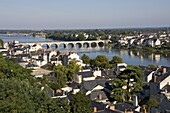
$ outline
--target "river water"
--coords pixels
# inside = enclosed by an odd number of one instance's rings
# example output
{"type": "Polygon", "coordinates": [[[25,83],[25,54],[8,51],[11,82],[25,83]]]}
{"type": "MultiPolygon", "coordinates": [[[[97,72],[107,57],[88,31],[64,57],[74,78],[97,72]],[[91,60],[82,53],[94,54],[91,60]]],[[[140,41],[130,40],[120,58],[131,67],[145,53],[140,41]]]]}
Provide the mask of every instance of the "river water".
{"type": "MultiPolygon", "coordinates": [[[[150,64],[159,65],[170,66],[170,56],[168,55],[166,56],[165,54],[164,56],[159,54],[147,53],[142,53],[126,50],[119,50],[112,48],[79,48],[72,48],[70,47],[66,49],[64,48],[60,49],[56,49],[64,53],[71,51],[77,52],[81,57],[84,54],[88,55],[90,58],[94,58],[99,55],[105,55],[110,61],[114,55],[119,56],[124,59],[122,60],[128,64],[137,65],[144,65],[146,66],[150,64]]],[[[1,34],[0,33],[0,38],[2,38],[4,42],[6,42],[14,40],[18,40],[20,42],[42,42],[51,41],[53,40],[42,38],[27,37],[13,37],[15,36],[9,37],[5,35],[1,34]]]]}

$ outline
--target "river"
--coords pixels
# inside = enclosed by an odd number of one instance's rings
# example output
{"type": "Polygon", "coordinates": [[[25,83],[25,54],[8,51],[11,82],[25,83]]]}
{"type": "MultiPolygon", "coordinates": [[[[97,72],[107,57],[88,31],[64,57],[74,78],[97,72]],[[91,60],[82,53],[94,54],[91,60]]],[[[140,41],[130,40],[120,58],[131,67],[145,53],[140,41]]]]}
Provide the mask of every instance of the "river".
{"type": "MultiPolygon", "coordinates": [[[[88,55],[90,58],[94,58],[99,55],[105,55],[110,61],[114,55],[119,56],[124,59],[122,60],[128,64],[137,65],[144,65],[146,66],[150,64],[159,65],[170,66],[170,56],[163,55],[150,53],[149,54],[136,52],[127,50],[119,50],[111,48],[90,48],[92,49],[86,48],[69,48],[65,49],[57,49],[60,51],[65,53],[71,51],[77,52],[81,57],[84,54],[88,55]]],[[[8,37],[2,34],[0,34],[0,38],[2,38],[4,42],[6,42],[14,40],[18,40],[20,42],[40,42],[53,41],[48,39],[42,38],[38,38],[30,37],[17,37],[11,36],[13,37],[8,37]]]]}

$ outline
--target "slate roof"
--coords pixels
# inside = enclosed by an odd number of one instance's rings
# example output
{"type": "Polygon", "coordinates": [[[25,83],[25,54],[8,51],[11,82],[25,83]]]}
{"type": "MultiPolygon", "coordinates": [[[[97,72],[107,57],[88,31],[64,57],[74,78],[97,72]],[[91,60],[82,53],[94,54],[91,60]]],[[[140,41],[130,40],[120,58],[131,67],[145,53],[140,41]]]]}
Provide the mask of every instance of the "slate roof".
{"type": "Polygon", "coordinates": [[[106,76],[110,78],[116,78],[116,74],[114,70],[115,69],[110,69],[108,70],[102,71],[102,76],[106,76]]]}
{"type": "Polygon", "coordinates": [[[167,85],[163,87],[163,91],[164,90],[166,89],[169,93],[170,91],[170,85],[167,85]]]}
{"type": "Polygon", "coordinates": [[[170,76],[170,72],[168,72],[159,76],[157,76],[156,80],[157,82],[161,82],[166,78],[169,76],[170,76]]]}
{"type": "Polygon", "coordinates": [[[107,80],[93,80],[91,81],[83,81],[81,89],[85,92],[91,90],[98,85],[100,85],[104,87],[105,87],[106,81],[107,80]]]}
{"type": "Polygon", "coordinates": [[[120,111],[125,111],[126,108],[127,111],[134,110],[136,108],[131,104],[124,102],[125,103],[115,104],[115,109],[122,110],[120,111]]]}
{"type": "Polygon", "coordinates": [[[93,93],[92,91],[90,95],[89,95],[91,100],[99,100],[99,95],[103,96],[102,97],[101,101],[102,100],[103,100],[107,99],[108,101],[108,99],[104,91],[93,91],[93,93]]]}
{"type": "Polygon", "coordinates": [[[79,72],[76,74],[81,75],[82,75],[83,78],[89,77],[93,77],[93,75],[92,71],[88,71],[84,72],[79,72]]]}
{"type": "Polygon", "coordinates": [[[80,87],[80,84],[75,82],[73,82],[68,85],[68,86],[74,88],[72,89],[76,89],[80,87]]]}
{"type": "Polygon", "coordinates": [[[91,107],[92,111],[95,106],[97,108],[97,112],[95,113],[125,113],[118,110],[111,110],[107,108],[106,109],[106,105],[100,102],[91,101],[91,107]]]}
{"type": "Polygon", "coordinates": [[[100,102],[92,101],[91,102],[91,108],[94,109],[92,108],[97,107],[97,110],[104,110],[106,106],[106,105],[100,102]]]}
{"type": "Polygon", "coordinates": [[[98,113],[124,113],[124,112],[117,110],[111,110],[107,108],[106,109],[95,112],[98,113]]]}
{"type": "Polygon", "coordinates": [[[52,61],[57,61],[57,58],[53,57],[49,59],[52,61]]]}

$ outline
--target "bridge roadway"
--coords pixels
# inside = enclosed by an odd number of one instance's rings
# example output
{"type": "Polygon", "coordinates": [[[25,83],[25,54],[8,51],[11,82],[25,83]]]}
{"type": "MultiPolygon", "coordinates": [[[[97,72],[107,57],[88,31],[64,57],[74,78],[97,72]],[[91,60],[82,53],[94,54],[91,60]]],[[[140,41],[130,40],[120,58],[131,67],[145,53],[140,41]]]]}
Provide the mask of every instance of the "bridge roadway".
{"type": "Polygon", "coordinates": [[[37,45],[39,45],[43,47],[44,46],[46,46],[48,48],[53,48],[51,47],[59,48],[63,46],[65,47],[63,48],[67,48],[69,45],[73,48],[77,47],[78,46],[80,48],[87,47],[85,48],[98,47],[104,47],[107,42],[108,44],[108,40],[95,40],[91,41],[54,41],[50,42],[52,41],[48,42],[38,42],[24,43],[19,43],[26,46],[34,47],[32,46],[37,45]]]}

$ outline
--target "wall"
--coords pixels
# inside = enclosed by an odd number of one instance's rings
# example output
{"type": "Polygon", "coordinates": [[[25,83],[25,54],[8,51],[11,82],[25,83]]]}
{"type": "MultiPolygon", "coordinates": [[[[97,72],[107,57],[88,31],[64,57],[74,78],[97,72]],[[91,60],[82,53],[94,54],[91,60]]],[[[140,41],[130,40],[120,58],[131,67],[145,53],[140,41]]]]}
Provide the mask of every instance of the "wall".
{"type": "Polygon", "coordinates": [[[161,82],[160,83],[160,89],[161,89],[166,85],[168,84],[169,86],[170,78],[169,74],[167,78],[166,78],[161,82]]]}

